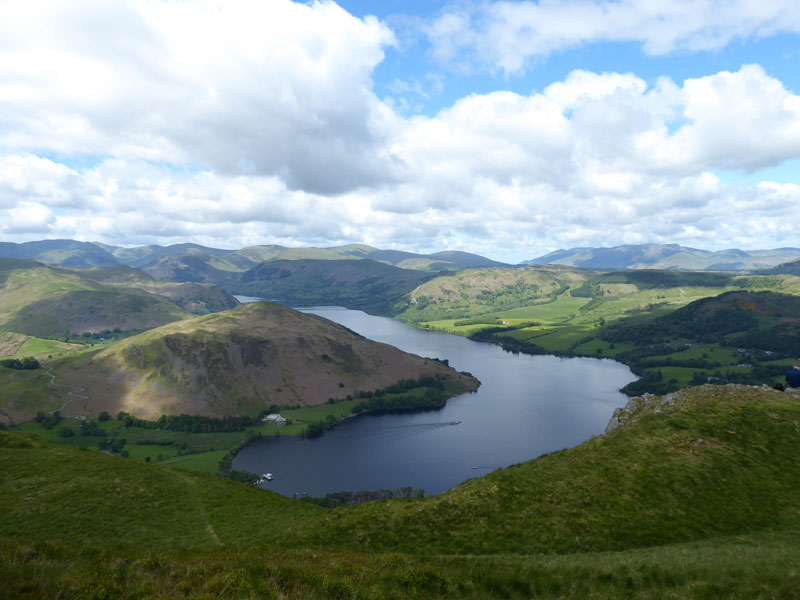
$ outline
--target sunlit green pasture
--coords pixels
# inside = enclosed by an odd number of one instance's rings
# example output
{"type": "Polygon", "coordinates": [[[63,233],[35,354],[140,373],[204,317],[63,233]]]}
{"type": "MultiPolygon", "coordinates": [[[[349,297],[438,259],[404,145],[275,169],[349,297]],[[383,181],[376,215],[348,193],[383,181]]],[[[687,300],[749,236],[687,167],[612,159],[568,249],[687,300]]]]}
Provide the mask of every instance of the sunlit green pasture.
{"type": "Polygon", "coordinates": [[[478,324],[458,326],[454,324],[464,319],[446,319],[427,322],[421,325],[422,328],[468,336],[475,332],[489,327],[493,327],[495,325],[483,324],[478,324]]]}
{"type": "Polygon", "coordinates": [[[701,373],[707,377],[715,377],[718,372],[723,376],[726,372],[735,373],[744,373],[750,370],[746,367],[724,367],[717,369],[701,369],[689,367],[660,366],[647,369],[650,372],[660,372],[664,380],[670,380],[675,379],[682,388],[691,385],[695,373],[701,373]]]}
{"type": "Polygon", "coordinates": [[[522,341],[530,341],[543,336],[551,334],[558,330],[556,328],[540,327],[526,327],[528,328],[510,330],[510,331],[498,334],[498,337],[507,337],[522,341]]]}
{"type": "Polygon", "coordinates": [[[621,353],[634,349],[636,347],[631,344],[619,342],[615,343],[611,343],[604,340],[596,339],[595,339],[572,348],[575,353],[587,355],[599,355],[609,357],[613,357],[621,353]]]}
{"type": "MultiPolygon", "coordinates": [[[[219,464],[227,452],[226,450],[219,450],[174,457],[158,463],[192,471],[211,474],[219,472],[219,464]]],[[[145,454],[137,449],[136,457],[132,451],[131,458],[137,458],[143,461],[144,457],[139,454],[145,454]]],[[[144,446],[134,447],[131,448],[139,448],[143,449],[148,447],[144,446]]]]}
{"type": "Polygon", "coordinates": [[[22,358],[28,356],[32,356],[40,360],[52,357],[56,357],[85,348],[80,344],[72,344],[59,341],[41,338],[26,336],[27,338],[21,347],[15,352],[5,356],[9,358],[22,358]]]}
{"type": "Polygon", "coordinates": [[[739,355],[736,351],[729,348],[722,348],[718,346],[704,346],[697,348],[691,348],[682,350],[667,354],[649,357],[649,360],[663,360],[669,358],[676,360],[706,360],[712,362],[718,362],[722,364],[735,364],[741,361],[739,355]]]}
{"type": "Polygon", "coordinates": [[[330,414],[338,420],[352,415],[352,408],[360,401],[356,400],[346,400],[328,404],[290,409],[284,409],[280,413],[284,418],[294,421],[300,421],[304,423],[315,421],[325,420],[330,414]]]}
{"type": "Polygon", "coordinates": [[[553,329],[552,333],[536,338],[534,343],[547,351],[558,352],[567,352],[580,341],[591,334],[592,328],[585,326],[566,326],[553,329]]]}
{"type": "Polygon", "coordinates": [[[569,320],[578,314],[581,308],[591,301],[587,298],[575,298],[566,295],[562,295],[552,302],[516,308],[498,312],[488,313],[489,316],[508,321],[513,325],[513,320],[528,321],[535,321],[545,323],[560,323],[569,320]]]}
{"type": "Polygon", "coordinates": [[[699,299],[718,295],[736,288],[703,287],[676,287],[678,288],[655,289],[645,290],[634,293],[617,296],[609,296],[603,297],[601,302],[597,302],[589,309],[581,312],[569,322],[577,324],[597,322],[601,319],[609,321],[639,313],[652,311],[662,305],[668,305],[670,309],[675,309],[699,299]]]}

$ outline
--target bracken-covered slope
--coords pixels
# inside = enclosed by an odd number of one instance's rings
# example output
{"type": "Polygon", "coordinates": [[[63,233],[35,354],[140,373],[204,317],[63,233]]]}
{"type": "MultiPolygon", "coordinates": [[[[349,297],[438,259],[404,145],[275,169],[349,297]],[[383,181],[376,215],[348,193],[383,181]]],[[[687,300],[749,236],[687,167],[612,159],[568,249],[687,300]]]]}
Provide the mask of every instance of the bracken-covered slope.
{"type": "Polygon", "coordinates": [[[163,414],[182,413],[215,416],[254,414],[273,404],[311,405],[324,403],[330,398],[343,398],[358,391],[371,391],[384,388],[400,380],[437,376],[462,381],[465,391],[478,385],[474,379],[460,374],[436,361],[405,353],[391,346],[371,341],[331,321],[270,303],[244,304],[233,310],[173,323],[127,339],[106,349],[66,360],[56,367],[60,382],[83,388],[86,399],[70,405],[67,413],[93,414],[103,410],[113,412],[124,410],[143,418],[156,418],[163,414]]]}

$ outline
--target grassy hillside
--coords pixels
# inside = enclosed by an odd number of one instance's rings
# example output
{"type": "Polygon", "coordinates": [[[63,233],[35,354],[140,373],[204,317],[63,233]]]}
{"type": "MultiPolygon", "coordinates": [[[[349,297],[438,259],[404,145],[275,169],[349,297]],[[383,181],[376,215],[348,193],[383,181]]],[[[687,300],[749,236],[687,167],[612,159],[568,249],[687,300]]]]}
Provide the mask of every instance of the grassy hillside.
{"type": "Polygon", "coordinates": [[[93,332],[117,328],[123,330],[148,328],[187,317],[187,313],[168,300],[135,288],[122,289],[88,281],[75,272],[53,267],[11,271],[0,291],[0,330],[17,332],[38,336],[63,335],[71,333],[93,332]]]}
{"type": "Polygon", "coordinates": [[[122,288],[129,286],[166,298],[184,310],[190,313],[200,315],[227,310],[234,308],[238,303],[233,297],[214,285],[188,282],[158,281],[142,271],[125,265],[116,265],[112,267],[85,269],[79,271],[80,275],[85,278],[122,288]]]}
{"type": "Polygon", "coordinates": [[[416,323],[453,318],[462,318],[519,307],[543,304],[551,301],[571,288],[577,288],[594,273],[562,267],[534,266],[525,268],[481,269],[466,270],[446,277],[439,277],[421,284],[393,307],[398,317],[407,322],[416,323]]]}
{"type": "Polygon", "coordinates": [[[60,336],[107,330],[142,330],[188,317],[190,313],[201,314],[231,308],[237,304],[234,298],[214,286],[156,281],[142,272],[122,265],[81,269],[70,269],[11,259],[0,259],[0,330],[17,332],[36,336],[60,336]]]}
{"type": "Polygon", "coordinates": [[[272,260],[261,264],[241,274],[236,287],[237,293],[288,303],[297,306],[326,305],[341,305],[379,314],[387,314],[393,304],[421,283],[435,277],[435,274],[398,268],[371,260],[339,260],[335,261],[317,260],[272,260]]]}
{"type": "Polygon", "coordinates": [[[796,458],[800,445],[800,403],[789,394],[755,388],[706,386],[632,406],[625,424],[582,445],[471,480],[439,496],[422,500],[393,500],[328,510],[234,483],[87,452],[0,432],[0,539],[0,573],[6,591],[16,597],[57,595],[133,597],[150,594],[228,597],[256,596],[372,598],[376,597],[637,598],[793,598],[800,586],[800,520],[796,500],[800,487],[796,458]]]}
{"type": "Polygon", "coordinates": [[[83,389],[88,398],[70,405],[67,414],[96,414],[103,409],[111,413],[123,410],[144,418],[157,418],[162,414],[189,414],[215,416],[254,414],[271,405],[314,405],[366,391],[382,389],[402,379],[416,379],[422,376],[463,379],[466,389],[475,383],[437,362],[405,353],[391,346],[371,341],[323,318],[305,314],[272,303],[251,303],[234,310],[176,322],[132,337],[106,348],[53,363],[60,383],[83,389]]]}

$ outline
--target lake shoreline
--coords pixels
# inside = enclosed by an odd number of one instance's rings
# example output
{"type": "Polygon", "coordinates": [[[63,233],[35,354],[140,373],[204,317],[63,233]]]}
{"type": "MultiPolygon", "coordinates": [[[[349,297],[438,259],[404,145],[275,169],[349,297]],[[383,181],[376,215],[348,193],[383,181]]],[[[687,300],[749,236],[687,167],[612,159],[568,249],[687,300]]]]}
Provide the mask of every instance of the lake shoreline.
{"type": "Polygon", "coordinates": [[[628,368],[617,361],[510,353],[494,343],[481,345],[465,337],[413,328],[398,320],[335,307],[300,308],[332,320],[364,336],[422,356],[446,358],[455,369],[472,373],[483,383],[476,392],[450,397],[442,409],[386,414],[364,414],[362,419],[344,418],[323,436],[309,440],[283,434],[252,442],[237,456],[233,468],[275,474],[268,488],[288,496],[303,492],[319,497],[338,490],[376,490],[411,486],[435,495],[467,479],[550,452],[579,444],[595,435],[602,434],[615,409],[629,401],[617,389],[635,378],[628,368]],[[458,427],[448,426],[455,421],[461,421],[458,427]]]}

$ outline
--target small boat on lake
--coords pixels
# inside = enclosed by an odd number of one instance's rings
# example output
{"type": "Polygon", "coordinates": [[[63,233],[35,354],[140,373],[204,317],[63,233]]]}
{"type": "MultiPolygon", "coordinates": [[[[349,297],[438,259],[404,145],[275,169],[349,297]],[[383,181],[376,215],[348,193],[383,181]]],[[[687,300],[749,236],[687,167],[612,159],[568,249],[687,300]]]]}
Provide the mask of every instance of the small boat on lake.
{"type": "Polygon", "coordinates": [[[462,421],[460,420],[455,420],[448,423],[451,425],[456,425],[461,424],[462,421]]]}
{"type": "Polygon", "coordinates": [[[262,483],[266,481],[272,481],[274,476],[270,473],[266,473],[261,475],[259,483],[262,483]]]}

